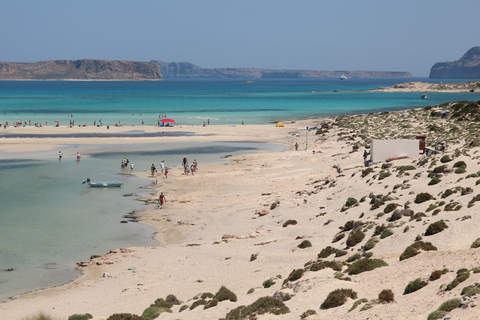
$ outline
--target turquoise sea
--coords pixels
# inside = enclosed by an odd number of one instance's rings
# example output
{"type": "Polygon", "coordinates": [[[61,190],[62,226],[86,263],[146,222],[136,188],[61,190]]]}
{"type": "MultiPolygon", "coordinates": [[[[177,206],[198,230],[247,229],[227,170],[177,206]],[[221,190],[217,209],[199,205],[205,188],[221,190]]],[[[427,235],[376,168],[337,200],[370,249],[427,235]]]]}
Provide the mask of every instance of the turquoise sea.
{"type": "MultiPolygon", "coordinates": [[[[148,185],[151,181],[133,177],[120,169],[120,161],[126,155],[135,165],[135,171],[147,171],[150,165],[164,159],[169,166],[178,166],[184,155],[197,159],[199,163],[218,162],[227,154],[258,152],[265,149],[277,151],[285,150],[282,146],[240,143],[172,144],[154,144],[101,146],[93,145],[72,145],[63,150],[63,161],[58,161],[57,152],[31,152],[27,149],[14,154],[0,154],[0,300],[31,290],[58,285],[75,279],[78,275],[75,270],[76,262],[86,260],[93,254],[103,254],[116,247],[156,245],[154,228],[138,223],[120,223],[129,212],[145,208],[144,203],[135,200],[149,193],[148,185]],[[88,177],[94,180],[119,180],[125,183],[120,189],[93,189],[81,184],[88,177]],[[77,150],[83,155],[80,162],[74,161],[77,150]],[[122,197],[130,192],[138,196],[122,197]]],[[[428,79],[350,79],[343,81],[335,79],[169,79],[161,82],[0,81],[0,138],[7,138],[14,128],[3,129],[4,122],[28,121],[53,126],[56,119],[64,126],[74,119],[76,125],[92,125],[102,119],[103,125],[113,125],[120,122],[125,126],[134,126],[133,132],[141,132],[141,127],[155,125],[160,115],[165,114],[179,124],[200,125],[209,119],[211,124],[268,124],[272,122],[334,115],[397,110],[441,104],[448,101],[469,100],[480,100],[479,93],[429,93],[429,100],[420,99],[421,93],[334,92],[371,89],[411,81],[432,81],[428,79]],[[254,80],[253,84],[246,84],[245,80],[254,80]]],[[[461,80],[435,80],[434,82],[461,82],[461,80]]]]}

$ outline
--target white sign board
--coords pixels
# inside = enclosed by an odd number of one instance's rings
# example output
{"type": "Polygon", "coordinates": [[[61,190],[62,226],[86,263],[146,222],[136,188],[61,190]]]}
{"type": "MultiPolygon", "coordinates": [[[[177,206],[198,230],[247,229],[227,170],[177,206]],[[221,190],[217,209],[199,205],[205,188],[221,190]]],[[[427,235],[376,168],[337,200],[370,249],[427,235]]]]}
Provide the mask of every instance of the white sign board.
{"type": "Polygon", "coordinates": [[[387,159],[403,157],[416,158],[418,157],[420,152],[419,149],[420,140],[373,140],[371,144],[370,155],[371,153],[371,160],[373,163],[386,161],[387,159]]]}

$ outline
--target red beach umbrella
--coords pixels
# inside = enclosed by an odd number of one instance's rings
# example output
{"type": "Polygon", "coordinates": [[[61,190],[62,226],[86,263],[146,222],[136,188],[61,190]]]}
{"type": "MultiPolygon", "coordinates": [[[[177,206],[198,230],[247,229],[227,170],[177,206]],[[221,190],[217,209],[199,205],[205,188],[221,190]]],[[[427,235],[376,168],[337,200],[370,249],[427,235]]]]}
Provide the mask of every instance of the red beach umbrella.
{"type": "Polygon", "coordinates": [[[164,119],[160,120],[161,123],[165,123],[169,122],[170,123],[176,123],[175,120],[171,119],[164,119]]]}
{"type": "Polygon", "coordinates": [[[57,123],[61,121],[58,120],[53,121],[57,123]]]}

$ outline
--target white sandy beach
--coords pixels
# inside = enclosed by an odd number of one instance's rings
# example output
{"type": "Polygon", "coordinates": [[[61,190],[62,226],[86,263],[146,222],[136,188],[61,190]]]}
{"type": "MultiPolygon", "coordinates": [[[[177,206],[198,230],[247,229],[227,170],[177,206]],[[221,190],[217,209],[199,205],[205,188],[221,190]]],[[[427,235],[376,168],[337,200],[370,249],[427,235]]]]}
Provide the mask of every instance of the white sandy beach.
{"type": "MultiPolygon", "coordinates": [[[[463,287],[480,282],[480,274],[473,269],[480,267],[479,250],[469,248],[480,235],[478,228],[480,217],[476,214],[479,204],[468,206],[473,196],[480,193],[475,178],[465,176],[478,172],[478,147],[466,147],[475,133],[447,137],[450,145],[446,152],[456,159],[444,164],[450,168],[458,161],[466,162],[466,173],[443,173],[439,184],[429,186],[428,170],[441,165],[439,155],[432,156],[422,165],[418,163],[422,158],[396,160],[391,167],[382,169],[382,163],[372,164],[373,172],[362,178],[364,143],[373,136],[392,139],[404,135],[436,134],[427,129],[429,123],[444,127],[453,125],[453,119],[430,119],[428,111],[410,110],[407,117],[401,117],[402,112],[344,117],[351,124],[331,126],[335,119],[320,119],[285,122],[285,127],[264,126],[187,126],[171,128],[141,127],[146,131],[166,130],[192,132],[194,136],[162,137],[161,142],[200,142],[233,141],[286,144],[288,151],[232,156],[223,164],[200,165],[200,170],[191,177],[174,170],[169,177],[150,177],[147,171],[138,175],[162,181],[148,200],[151,208],[137,213],[138,220],[158,228],[159,247],[119,248],[101,257],[83,263],[83,276],[70,284],[17,296],[0,306],[0,319],[19,320],[43,312],[57,319],[66,319],[73,314],[91,313],[95,320],[106,319],[114,313],[140,314],[157,299],[172,294],[184,303],[172,307],[172,313],[162,313],[158,319],[219,319],[238,306],[250,304],[262,297],[289,294],[291,299],[284,301],[290,312],[282,315],[264,314],[257,319],[300,319],[306,310],[315,310],[307,319],[425,319],[444,302],[453,298],[460,298],[463,287]],[[332,255],[321,260],[344,262],[354,254],[372,252],[372,259],[382,259],[389,265],[352,276],[347,273],[347,262],[342,268],[342,274],[329,268],[317,271],[307,270],[300,279],[282,284],[292,270],[304,268],[307,262],[316,261],[318,253],[328,246],[347,251],[346,255],[336,257],[332,255]],[[195,296],[207,292],[215,293],[224,285],[238,296],[237,302],[223,301],[208,310],[201,305],[192,310],[179,311],[182,305],[192,305],[195,296]],[[346,222],[361,221],[365,238],[358,244],[347,248],[346,241],[350,233],[337,242],[331,243],[346,222]],[[319,309],[322,303],[334,289],[352,289],[358,296],[335,308],[319,309]],[[414,257],[399,262],[399,255],[419,237],[437,247],[436,251],[422,252],[414,257]],[[413,220],[407,215],[394,222],[386,221],[393,213],[381,214],[389,203],[397,203],[400,208],[407,206],[418,214],[413,220]],[[383,224],[394,232],[368,251],[361,249],[372,236],[376,227],[383,224]],[[452,290],[445,291],[445,286],[455,279],[457,270],[462,268],[470,270],[469,277],[452,290]],[[413,293],[403,294],[408,283],[417,278],[425,279],[429,285],[413,293]],[[449,228],[430,236],[424,235],[428,225],[443,219],[449,228]],[[369,195],[389,195],[385,205],[372,210],[369,195]],[[378,303],[378,294],[385,289],[393,290],[395,302],[378,303]],[[298,129],[304,127],[319,127],[325,121],[331,125],[323,134],[298,129]],[[413,200],[420,192],[427,192],[437,199],[418,204],[413,200]],[[455,187],[470,188],[463,196],[459,190],[443,200],[441,193],[455,187]],[[364,297],[372,308],[362,311],[363,303],[350,312],[355,301],[364,297]],[[433,270],[449,269],[439,280],[428,281],[433,270]],[[162,210],[157,208],[156,199],[161,191],[166,195],[167,201],[162,210]],[[459,211],[445,211],[443,207],[452,202],[458,203],[459,211]],[[347,210],[341,210],[349,197],[359,201],[347,210]],[[298,246],[304,239],[313,245],[301,250],[298,246]],[[267,289],[261,284],[271,278],[276,283],[267,289]],[[398,166],[414,165],[414,170],[401,171],[398,166]],[[386,170],[392,174],[379,181],[378,175],[386,170]],[[283,226],[287,220],[296,220],[296,225],[283,226]],[[435,203],[441,211],[426,210],[435,203]],[[293,146],[297,142],[300,146],[297,152],[293,146]],[[356,144],[360,146],[355,152],[352,147],[356,144]],[[339,174],[333,165],[342,169],[339,174]]],[[[117,138],[0,138],[0,150],[7,158],[9,153],[56,150],[64,145],[159,142],[159,138],[122,137],[117,138]]],[[[107,132],[105,127],[7,128],[17,133],[52,133],[107,132]]],[[[457,319],[480,319],[476,294],[448,314],[457,319]]],[[[132,130],[126,128],[110,128],[108,132],[132,130]]],[[[455,123],[463,129],[469,123],[455,123]]]]}

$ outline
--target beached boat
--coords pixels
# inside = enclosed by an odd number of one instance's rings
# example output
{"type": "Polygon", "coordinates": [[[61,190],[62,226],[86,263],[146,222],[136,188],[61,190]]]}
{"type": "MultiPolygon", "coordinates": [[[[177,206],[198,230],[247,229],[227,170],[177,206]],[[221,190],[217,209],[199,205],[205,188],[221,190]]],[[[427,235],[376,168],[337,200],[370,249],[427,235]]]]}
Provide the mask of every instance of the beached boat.
{"type": "Polygon", "coordinates": [[[428,99],[428,95],[427,94],[423,94],[421,97],[421,99],[428,99]]]}
{"type": "Polygon", "coordinates": [[[87,180],[82,183],[83,184],[87,183],[90,187],[119,187],[123,185],[123,182],[110,181],[102,182],[92,182],[88,177],[87,180]]]}
{"type": "Polygon", "coordinates": [[[340,80],[347,80],[348,78],[343,74],[340,78],[340,80]]]}

